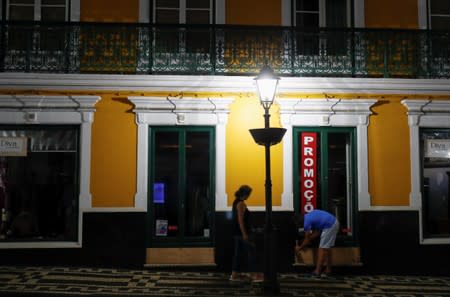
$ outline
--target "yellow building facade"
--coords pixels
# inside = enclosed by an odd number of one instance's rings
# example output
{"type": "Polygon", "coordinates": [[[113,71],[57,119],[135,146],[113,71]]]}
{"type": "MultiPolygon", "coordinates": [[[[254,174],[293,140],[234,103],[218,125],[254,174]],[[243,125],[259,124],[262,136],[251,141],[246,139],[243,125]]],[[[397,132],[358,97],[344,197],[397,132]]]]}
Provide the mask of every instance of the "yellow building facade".
{"type": "MultiPolygon", "coordinates": [[[[76,27],[79,40],[69,46],[72,50],[66,71],[52,70],[51,58],[43,69],[36,66],[21,68],[14,63],[17,53],[4,48],[2,71],[0,75],[0,138],[8,142],[28,138],[28,146],[40,146],[29,131],[41,126],[44,131],[70,126],[76,135],[75,214],[70,217],[76,230],[71,236],[53,237],[53,229],[39,236],[25,235],[25,240],[5,235],[0,241],[0,247],[6,251],[0,263],[39,262],[36,256],[49,262],[103,265],[211,265],[227,271],[231,261],[231,208],[236,190],[244,183],[254,189],[247,204],[254,215],[256,227],[263,227],[265,212],[265,149],[255,143],[248,130],[264,126],[264,110],[259,101],[254,82],[256,71],[266,64],[272,67],[280,78],[276,100],[270,111],[270,125],[288,130],[282,142],[271,147],[272,200],[274,220],[279,236],[280,270],[298,269],[313,262],[298,263],[293,254],[293,245],[298,235],[291,216],[302,212],[305,181],[303,171],[305,136],[314,135],[316,168],[315,208],[323,208],[340,217],[342,230],[337,242],[336,263],[376,271],[429,272],[430,266],[425,259],[416,266],[409,261],[426,253],[431,257],[448,257],[450,242],[450,217],[448,163],[450,116],[449,57],[424,57],[418,49],[428,49],[434,41],[420,39],[434,29],[434,1],[341,1],[337,4],[322,0],[310,6],[304,1],[277,0],[251,1],[221,0],[199,2],[191,7],[188,1],[176,1],[179,6],[147,0],[119,1],[81,1],[72,1],[63,21],[76,27]],[[201,213],[207,223],[198,223],[191,198],[161,207],[170,196],[185,197],[195,182],[191,177],[201,171],[208,179],[208,210],[201,213]],[[198,54],[205,37],[216,49],[213,54],[198,54]],[[176,167],[178,186],[171,186],[164,175],[171,175],[170,166],[176,167]],[[340,50],[347,47],[355,52],[364,48],[364,54],[346,59],[340,50]],[[198,155],[191,152],[191,137],[201,142],[198,155]],[[199,63],[186,70],[182,63],[191,58],[199,63]],[[428,75],[434,63],[440,62],[438,75],[428,75]],[[20,260],[14,254],[25,247],[28,256],[20,260]],[[333,10],[344,12],[343,20],[331,17],[333,10]],[[175,210],[177,218],[174,223],[164,215],[175,210]],[[73,252],[71,259],[63,259],[64,249],[73,252]],[[212,72],[201,67],[206,62],[214,64],[212,72]],[[99,261],[91,261],[98,251],[104,255],[99,261]],[[437,177],[444,186],[432,186],[437,177]],[[175,143],[164,143],[175,134],[175,143]],[[150,48],[155,51],[150,55],[141,54],[150,48]],[[48,260],[55,251],[62,255],[48,260]],[[389,255],[380,261],[380,255],[388,251],[389,255]],[[441,204],[435,201],[438,189],[441,204]],[[194,224],[205,224],[194,231],[194,224]],[[160,152],[158,142],[167,149],[160,152]],[[195,160],[204,166],[192,165],[195,160]]],[[[17,190],[4,186],[3,208],[7,214],[2,225],[11,229],[20,207],[14,205],[17,190]]],[[[17,165],[9,148],[2,155],[4,184],[23,183],[23,178],[11,177],[17,165]]],[[[3,1],[2,20],[15,22],[15,4],[3,1]]],[[[42,5],[33,22],[62,21],[51,17],[42,5]]],[[[13,25],[6,27],[8,46],[14,45],[13,25]]],[[[30,192],[45,190],[34,181],[26,184],[30,192]]],[[[53,162],[66,166],[63,159],[53,162]]],[[[37,61],[30,57],[27,66],[37,61]]]]}

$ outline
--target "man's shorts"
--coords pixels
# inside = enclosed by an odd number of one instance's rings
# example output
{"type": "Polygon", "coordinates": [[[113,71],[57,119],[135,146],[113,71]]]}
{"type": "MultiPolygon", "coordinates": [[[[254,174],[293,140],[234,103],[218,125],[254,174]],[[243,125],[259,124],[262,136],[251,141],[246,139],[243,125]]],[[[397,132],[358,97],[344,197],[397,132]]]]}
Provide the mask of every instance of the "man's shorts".
{"type": "Polygon", "coordinates": [[[338,232],[339,228],[339,223],[337,219],[336,220],[332,227],[325,229],[322,230],[319,246],[319,248],[330,248],[334,246],[335,244],[336,236],[338,232]]]}

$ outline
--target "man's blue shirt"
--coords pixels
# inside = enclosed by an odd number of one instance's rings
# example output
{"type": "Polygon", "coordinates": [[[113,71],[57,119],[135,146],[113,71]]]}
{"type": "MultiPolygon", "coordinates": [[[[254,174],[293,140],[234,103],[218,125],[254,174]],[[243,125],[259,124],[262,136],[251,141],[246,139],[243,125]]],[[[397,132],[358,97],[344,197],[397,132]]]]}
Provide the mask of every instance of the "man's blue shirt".
{"type": "Polygon", "coordinates": [[[305,231],[316,230],[320,230],[320,231],[324,229],[331,228],[337,219],[331,214],[325,211],[321,210],[314,210],[304,215],[304,229],[305,231]]]}

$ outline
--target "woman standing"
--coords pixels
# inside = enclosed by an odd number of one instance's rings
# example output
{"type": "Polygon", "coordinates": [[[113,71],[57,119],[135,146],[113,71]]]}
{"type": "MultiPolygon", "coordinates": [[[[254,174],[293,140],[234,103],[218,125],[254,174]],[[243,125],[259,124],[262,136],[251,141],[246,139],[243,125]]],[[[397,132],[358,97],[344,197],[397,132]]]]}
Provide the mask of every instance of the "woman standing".
{"type": "Polygon", "coordinates": [[[235,199],[232,206],[233,224],[233,231],[234,251],[232,265],[232,273],[230,277],[230,281],[238,281],[242,280],[241,274],[241,258],[244,252],[247,254],[248,266],[248,271],[252,273],[252,282],[261,282],[264,278],[255,271],[256,267],[256,248],[254,243],[249,240],[249,234],[251,226],[250,213],[245,202],[249,197],[252,191],[251,187],[247,185],[242,185],[235,193],[235,199]]]}

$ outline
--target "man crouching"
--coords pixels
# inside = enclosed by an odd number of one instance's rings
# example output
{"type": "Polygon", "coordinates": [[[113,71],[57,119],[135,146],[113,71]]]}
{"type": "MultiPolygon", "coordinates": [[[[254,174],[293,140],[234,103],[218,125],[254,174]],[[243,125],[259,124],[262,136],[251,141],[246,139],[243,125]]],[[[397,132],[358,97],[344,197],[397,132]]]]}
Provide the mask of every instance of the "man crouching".
{"type": "Polygon", "coordinates": [[[330,249],[335,245],[336,236],[339,229],[339,223],[336,217],[326,211],[320,210],[314,210],[310,212],[299,216],[295,219],[298,226],[303,226],[305,237],[300,245],[296,245],[295,250],[296,254],[297,254],[311,243],[316,238],[320,236],[320,241],[318,251],[317,261],[315,270],[312,272],[313,276],[319,276],[326,277],[332,272],[331,255],[330,249]],[[323,266],[325,266],[325,270],[322,271],[323,266]]]}

